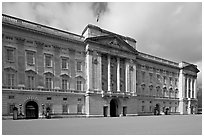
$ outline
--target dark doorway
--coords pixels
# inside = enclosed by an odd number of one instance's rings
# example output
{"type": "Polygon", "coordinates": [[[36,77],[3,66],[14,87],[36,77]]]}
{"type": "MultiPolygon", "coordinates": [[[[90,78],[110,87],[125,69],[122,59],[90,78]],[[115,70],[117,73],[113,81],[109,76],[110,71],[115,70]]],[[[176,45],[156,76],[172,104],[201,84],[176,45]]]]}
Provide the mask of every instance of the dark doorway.
{"type": "Polygon", "coordinates": [[[118,103],[116,99],[112,99],[110,102],[110,116],[113,117],[117,117],[118,115],[118,103]]]}
{"type": "Polygon", "coordinates": [[[27,101],[25,108],[26,106],[25,110],[26,108],[26,118],[29,119],[37,119],[38,117],[38,104],[37,103],[33,101],[29,101],[28,103],[27,101]]]}
{"type": "Polygon", "coordinates": [[[107,117],[108,111],[108,106],[104,106],[103,109],[103,113],[104,117],[107,117]]]}

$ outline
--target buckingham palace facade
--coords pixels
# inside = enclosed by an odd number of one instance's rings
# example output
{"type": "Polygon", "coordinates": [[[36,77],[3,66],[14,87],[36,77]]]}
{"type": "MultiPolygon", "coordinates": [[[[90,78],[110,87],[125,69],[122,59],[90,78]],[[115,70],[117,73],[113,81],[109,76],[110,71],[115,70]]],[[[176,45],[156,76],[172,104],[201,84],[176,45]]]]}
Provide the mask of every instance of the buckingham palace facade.
{"type": "Polygon", "coordinates": [[[14,107],[18,107],[18,113],[27,118],[38,118],[44,115],[48,110],[53,116],[56,115],[66,116],[71,115],[82,115],[86,117],[96,116],[103,117],[146,115],[163,114],[168,111],[169,114],[196,114],[197,110],[197,100],[196,96],[197,88],[197,74],[199,71],[196,65],[185,62],[178,63],[143,53],[137,50],[135,39],[110,32],[94,25],[87,25],[80,36],[69,32],[3,14],[2,15],[2,116],[12,116],[14,107]]]}

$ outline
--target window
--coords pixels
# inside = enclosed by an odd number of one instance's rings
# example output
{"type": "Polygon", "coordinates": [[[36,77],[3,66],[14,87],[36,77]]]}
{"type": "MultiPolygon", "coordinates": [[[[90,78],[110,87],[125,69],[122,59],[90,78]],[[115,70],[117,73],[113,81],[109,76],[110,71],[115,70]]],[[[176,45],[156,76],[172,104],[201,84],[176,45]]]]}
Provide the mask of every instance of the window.
{"type": "Polygon", "coordinates": [[[177,107],[178,109],[177,105],[175,108],[175,112],[177,112],[177,107]]]}
{"type": "Polygon", "coordinates": [[[12,99],[14,99],[14,97],[15,96],[11,95],[7,98],[12,99]]]}
{"type": "Polygon", "coordinates": [[[154,74],[150,73],[149,72],[150,79],[150,83],[152,83],[152,75],[154,74]]]}
{"type": "Polygon", "coordinates": [[[67,101],[67,98],[63,98],[63,101],[67,101]]]}
{"type": "Polygon", "coordinates": [[[62,58],[62,63],[61,61],[62,64],[61,65],[62,69],[68,69],[68,59],[64,58],[62,58]]]}
{"type": "Polygon", "coordinates": [[[160,83],[161,82],[160,79],[160,75],[157,74],[157,82],[160,83]]]}
{"type": "Polygon", "coordinates": [[[144,106],[142,106],[142,112],[144,112],[144,106]]]}
{"type": "Polygon", "coordinates": [[[150,106],[149,109],[150,112],[152,112],[152,106],[150,106]]]}
{"type": "Polygon", "coordinates": [[[77,62],[77,71],[82,71],[82,62],[77,62]]]}
{"type": "Polygon", "coordinates": [[[146,72],[142,71],[142,82],[146,81],[145,80],[145,73],[146,72]]]}
{"type": "Polygon", "coordinates": [[[171,87],[172,85],[172,77],[169,77],[169,83],[171,87]]]}
{"type": "Polygon", "coordinates": [[[79,91],[83,90],[83,85],[81,80],[79,79],[77,79],[77,90],[81,90],[79,91]]]}
{"type": "Polygon", "coordinates": [[[14,61],[14,49],[8,48],[7,47],[6,53],[6,57],[7,61],[12,62],[14,61]]]}
{"type": "Polygon", "coordinates": [[[15,75],[12,73],[8,73],[7,76],[7,85],[10,86],[14,86],[15,75]]]}
{"type": "Polygon", "coordinates": [[[67,104],[63,104],[62,107],[62,111],[63,113],[67,113],[68,111],[68,105],[67,104]]]}
{"type": "Polygon", "coordinates": [[[82,104],[77,104],[77,113],[82,113],[82,104]]]}
{"type": "Polygon", "coordinates": [[[35,81],[34,76],[28,76],[28,82],[27,80],[28,84],[28,88],[34,88],[35,86],[35,81]]]}
{"type": "Polygon", "coordinates": [[[62,89],[65,90],[69,89],[69,84],[67,79],[62,79],[62,89]]]}
{"type": "Polygon", "coordinates": [[[26,56],[27,54],[27,65],[34,65],[35,63],[35,56],[34,52],[28,51],[27,52],[26,56]]]}
{"type": "Polygon", "coordinates": [[[52,56],[50,55],[45,55],[45,66],[48,67],[52,67],[52,56]]]}
{"type": "Polygon", "coordinates": [[[45,86],[47,89],[52,89],[52,78],[48,77],[46,77],[45,86]]]}
{"type": "Polygon", "coordinates": [[[52,98],[51,97],[47,97],[47,100],[51,100],[52,98]]]}
{"type": "Polygon", "coordinates": [[[15,104],[9,104],[9,114],[12,114],[13,113],[13,109],[15,106],[15,104]]]}
{"type": "Polygon", "coordinates": [[[164,76],[163,79],[163,83],[166,84],[166,76],[164,76]]]}
{"type": "Polygon", "coordinates": [[[179,86],[177,85],[178,81],[178,80],[179,79],[175,79],[175,87],[179,86]]]}

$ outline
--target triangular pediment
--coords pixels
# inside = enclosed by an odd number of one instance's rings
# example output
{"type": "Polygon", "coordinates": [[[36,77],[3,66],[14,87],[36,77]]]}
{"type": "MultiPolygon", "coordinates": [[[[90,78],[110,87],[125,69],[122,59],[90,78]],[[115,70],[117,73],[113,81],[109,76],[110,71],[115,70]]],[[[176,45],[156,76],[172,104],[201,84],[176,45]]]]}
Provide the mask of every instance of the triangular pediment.
{"type": "Polygon", "coordinates": [[[187,70],[198,73],[199,72],[200,72],[195,65],[191,64],[188,65],[182,68],[186,70],[187,70]]]}
{"type": "Polygon", "coordinates": [[[95,42],[99,44],[101,44],[109,48],[112,48],[125,51],[130,52],[137,53],[136,49],[134,48],[126,42],[123,39],[116,35],[107,35],[103,36],[100,36],[87,38],[87,40],[89,40],[95,42]]]}

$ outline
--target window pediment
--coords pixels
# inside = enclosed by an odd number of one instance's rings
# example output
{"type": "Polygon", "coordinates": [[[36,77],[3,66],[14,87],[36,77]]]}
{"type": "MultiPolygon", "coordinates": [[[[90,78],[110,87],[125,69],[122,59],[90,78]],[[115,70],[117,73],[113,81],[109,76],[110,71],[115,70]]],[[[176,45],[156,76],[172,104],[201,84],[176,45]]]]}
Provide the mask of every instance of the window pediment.
{"type": "Polygon", "coordinates": [[[17,72],[17,71],[14,67],[8,66],[10,67],[5,67],[4,70],[7,71],[13,72],[17,72]]]}

